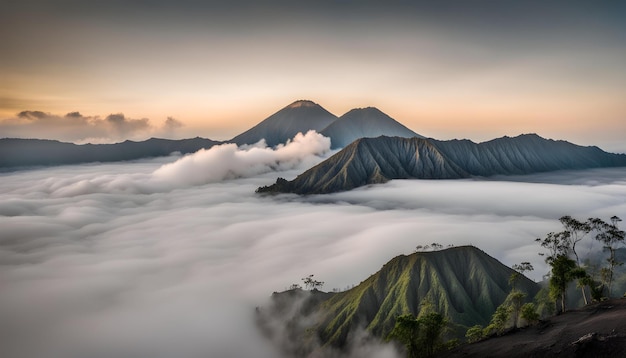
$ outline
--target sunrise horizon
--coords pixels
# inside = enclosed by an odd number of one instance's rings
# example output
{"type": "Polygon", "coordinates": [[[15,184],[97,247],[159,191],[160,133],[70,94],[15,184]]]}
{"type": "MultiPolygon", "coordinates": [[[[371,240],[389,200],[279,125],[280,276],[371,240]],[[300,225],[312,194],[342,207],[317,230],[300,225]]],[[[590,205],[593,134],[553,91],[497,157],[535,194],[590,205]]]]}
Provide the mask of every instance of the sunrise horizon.
{"type": "MultiPolygon", "coordinates": [[[[57,117],[76,111],[87,117],[104,118],[112,114],[123,114],[127,119],[144,120],[153,128],[160,128],[172,117],[177,129],[168,134],[172,139],[199,136],[224,141],[244,131],[297,99],[311,99],[338,117],[355,107],[376,107],[418,133],[438,139],[466,138],[477,141],[532,132],[585,145],[597,145],[608,150],[626,151],[621,133],[626,132],[626,107],[622,98],[626,85],[623,67],[626,51],[619,5],[554,2],[517,4],[478,2],[471,4],[393,2],[385,6],[374,2],[324,1],[314,4],[236,2],[227,4],[186,0],[177,5],[157,1],[153,7],[139,2],[111,2],[89,5],[69,0],[58,3],[35,0],[2,4],[0,44],[6,54],[0,64],[0,136],[47,136],[50,123],[41,128],[16,117],[21,111],[41,111],[57,117]]],[[[134,135],[109,140],[146,138],[138,128],[134,135]]]]}

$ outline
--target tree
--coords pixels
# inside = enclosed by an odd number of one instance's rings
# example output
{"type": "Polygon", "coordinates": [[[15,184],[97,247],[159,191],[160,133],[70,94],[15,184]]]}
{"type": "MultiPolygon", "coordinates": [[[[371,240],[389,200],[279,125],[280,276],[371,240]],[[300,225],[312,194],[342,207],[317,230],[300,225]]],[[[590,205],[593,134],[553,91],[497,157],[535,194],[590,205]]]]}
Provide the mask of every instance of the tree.
{"type": "MultiPolygon", "coordinates": [[[[563,237],[563,233],[559,233],[549,232],[544,239],[538,238],[534,240],[540,243],[541,246],[549,250],[549,254],[545,260],[548,263],[553,260],[559,255],[567,255],[567,239],[563,237]]],[[[544,256],[541,252],[539,255],[544,256]]]]}
{"type": "Polygon", "coordinates": [[[424,349],[425,356],[429,357],[433,355],[441,344],[444,330],[447,321],[441,314],[434,312],[426,314],[418,319],[421,326],[420,333],[420,341],[424,349]]]}
{"type": "Polygon", "coordinates": [[[574,277],[575,270],[577,267],[576,262],[565,255],[562,254],[553,259],[550,263],[552,270],[552,274],[549,281],[550,291],[550,296],[556,301],[560,299],[561,306],[559,310],[557,306],[557,312],[565,312],[566,308],[565,304],[566,292],[568,283],[572,281],[574,277]]]}
{"type": "Polygon", "coordinates": [[[505,302],[508,301],[510,306],[510,313],[513,318],[513,324],[515,328],[519,328],[519,320],[520,314],[524,300],[526,294],[518,290],[512,290],[505,302]]]}
{"type": "MultiPolygon", "coordinates": [[[[551,232],[543,239],[539,238],[535,240],[543,247],[549,250],[549,254],[545,260],[551,267],[550,286],[550,296],[555,300],[555,306],[560,298],[561,307],[556,309],[557,313],[565,311],[565,295],[568,283],[575,278],[582,278],[587,274],[580,267],[578,260],[578,256],[575,250],[576,245],[587,233],[591,231],[592,225],[588,223],[583,223],[568,216],[564,216],[559,219],[566,230],[557,233],[551,232]],[[569,258],[570,253],[574,254],[576,261],[569,258]],[[581,270],[574,271],[577,267],[581,270]]],[[[586,295],[583,285],[582,290],[583,297],[586,302],[586,295]]]]}
{"type": "Polygon", "coordinates": [[[521,318],[527,321],[528,324],[533,324],[537,322],[538,321],[540,317],[538,312],[534,303],[525,303],[521,308],[521,318]]]}
{"type": "Polygon", "coordinates": [[[484,337],[483,332],[483,327],[480,325],[476,325],[471,327],[466,331],[466,332],[465,336],[468,343],[473,343],[479,341],[484,337]]]}
{"type": "Polygon", "coordinates": [[[512,287],[512,291],[516,289],[516,285],[519,280],[524,273],[527,272],[534,270],[533,265],[528,262],[523,262],[519,264],[514,264],[512,267],[513,271],[509,279],[509,282],[512,287]]]}
{"type": "Polygon", "coordinates": [[[313,278],[315,276],[312,274],[304,278],[302,278],[302,280],[306,288],[310,290],[315,290],[322,287],[325,283],[322,281],[318,281],[313,278]]]}
{"type": "Polygon", "coordinates": [[[294,283],[289,286],[289,290],[294,290],[301,289],[301,286],[299,284],[295,283],[294,283]]]}
{"type": "Polygon", "coordinates": [[[399,316],[396,319],[395,325],[393,329],[389,334],[388,339],[395,340],[399,342],[405,346],[407,351],[407,357],[412,358],[416,358],[420,356],[419,341],[418,343],[419,335],[419,326],[420,324],[416,317],[410,314],[399,316]]]}
{"type": "Polygon", "coordinates": [[[430,312],[422,315],[418,318],[410,314],[398,316],[394,327],[387,338],[391,340],[396,340],[405,346],[407,350],[407,356],[410,358],[425,357],[431,357],[443,346],[442,341],[445,328],[447,324],[447,320],[440,314],[436,312],[430,312]]]}
{"type": "Polygon", "coordinates": [[[579,257],[576,251],[576,244],[582,240],[592,229],[592,225],[588,222],[581,222],[575,219],[570,216],[564,216],[559,219],[565,230],[562,232],[563,238],[567,243],[570,249],[574,255],[576,259],[577,266],[580,266],[580,262],[579,257]]]}
{"type": "Polygon", "coordinates": [[[431,244],[432,249],[435,250],[441,250],[443,247],[443,245],[435,242],[431,244]]]}
{"type": "Polygon", "coordinates": [[[608,293],[607,294],[610,298],[612,294],[612,285],[614,276],[615,268],[624,264],[616,260],[616,254],[617,248],[625,242],[625,233],[623,230],[619,230],[618,223],[622,221],[619,217],[615,216],[610,218],[610,224],[603,221],[603,220],[596,218],[589,219],[589,221],[593,227],[597,232],[595,239],[602,242],[604,249],[609,251],[609,258],[607,258],[608,266],[605,268],[601,269],[602,278],[607,288],[608,293]]]}
{"type": "Polygon", "coordinates": [[[582,290],[583,299],[585,305],[589,305],[589,301],[587,298],[585,287],[590,287],[591,292],[593,290],[592,285],[593,287],[594,282],[591,276],[582,268],[577,268],[573,275],[579,277],[576,283],[577,287],[582,290]]]}
{"type": "Polygon", "coordinates": [[[497,308],[493,315],[489,324],[484,330],[484,335],[488,336],[494,333],[499,334],[503,333],[506,328],[508,322],[510,317],[511,309],[509,305],[504,303],[497,307],[497,308]]]}

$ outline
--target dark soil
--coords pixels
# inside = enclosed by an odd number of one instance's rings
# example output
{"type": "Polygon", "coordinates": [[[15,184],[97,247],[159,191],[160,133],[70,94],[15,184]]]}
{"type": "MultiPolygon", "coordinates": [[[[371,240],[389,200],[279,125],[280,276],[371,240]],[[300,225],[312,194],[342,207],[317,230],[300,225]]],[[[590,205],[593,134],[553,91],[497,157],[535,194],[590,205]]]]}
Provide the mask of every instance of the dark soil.
{"type": "Polygon", "coordinates": [[[615,299],[599,303],[593,304],[552,317],[533,326],[512,331],[502,336],[489,338],[479,342],[460,346],[450,351],[444,352],[437,357],[505,357],[509,358],[522,357],[609,357],[613,358],[626,357],[626,299],[615,299]]]}

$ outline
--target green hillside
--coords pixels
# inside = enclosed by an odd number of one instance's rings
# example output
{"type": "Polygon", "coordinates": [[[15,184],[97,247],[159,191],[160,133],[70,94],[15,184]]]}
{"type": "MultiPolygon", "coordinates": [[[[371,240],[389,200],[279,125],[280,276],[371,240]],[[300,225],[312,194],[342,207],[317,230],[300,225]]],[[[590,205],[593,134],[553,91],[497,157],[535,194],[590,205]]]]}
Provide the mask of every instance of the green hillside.
{"type": "MultiPolygon", "coordinates": [[[[309,342],[315,337],[320,345],[341,348],[345,346],[350,333],[360,327],[380,338],[385,338],[393,328],[397,316],[408,313],[418,316],[425,302],[429,302],[431,308],[447,317],[450,322],[462,328],[458,333],[465,333],[465,328],[478,324],[487,325],[495,309],[503,302],[510,291],[509,279],[513,270],[475,247],[465,246],[430,252],[420,252],[396,257],[387,263],[376,273],[355,287],[347,291],[333,294],[313,294],[314,302],[301,301],[287,309],[285,298],[290,291],[274,295],[274,303],[283,307],[272,312],[290,312],[291,316],[286,319],[292,327],[300,327],[305,334],[293,334],[293,337],[306,337],[309,342]],[[304,316],[299,320],[298,315],[304,316]]],[[[539,290],[539,285],[524,277],[517,283],[517,287],[528,294],[531,299],[539,290]]]]}

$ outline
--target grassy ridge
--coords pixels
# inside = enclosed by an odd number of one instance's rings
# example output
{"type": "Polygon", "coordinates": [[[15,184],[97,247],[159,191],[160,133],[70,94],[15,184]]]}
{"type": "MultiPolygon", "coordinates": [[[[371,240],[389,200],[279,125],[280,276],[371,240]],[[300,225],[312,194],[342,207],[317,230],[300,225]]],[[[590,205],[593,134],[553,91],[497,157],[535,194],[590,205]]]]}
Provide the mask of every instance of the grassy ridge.
{"type": "MultiPolygon", "coordinates": [[[[358,326],[364,327],[378,337],[384,337],[393,329],[396,316],[409,313],[418,316],[421,310],[423,302],[428,301],[433,309],[448,317],[450,321],[465,327],[477,324],[487,324],[496,307],[503,302],[510,290],[508,280],[513,271],[485,253],[474,247],[466,246],[431,252],[420,252],[409,255],[398,256],[383,266],[381,270],[350,290],[335,294],[319,306],[320,316],[318,330],[321,341],[328,345],[340,347],[344,345],[350,331],[358,326]]],[[[538,285],[524,277],[517,285],[532,298],[539,289],[538,285]]]]}

